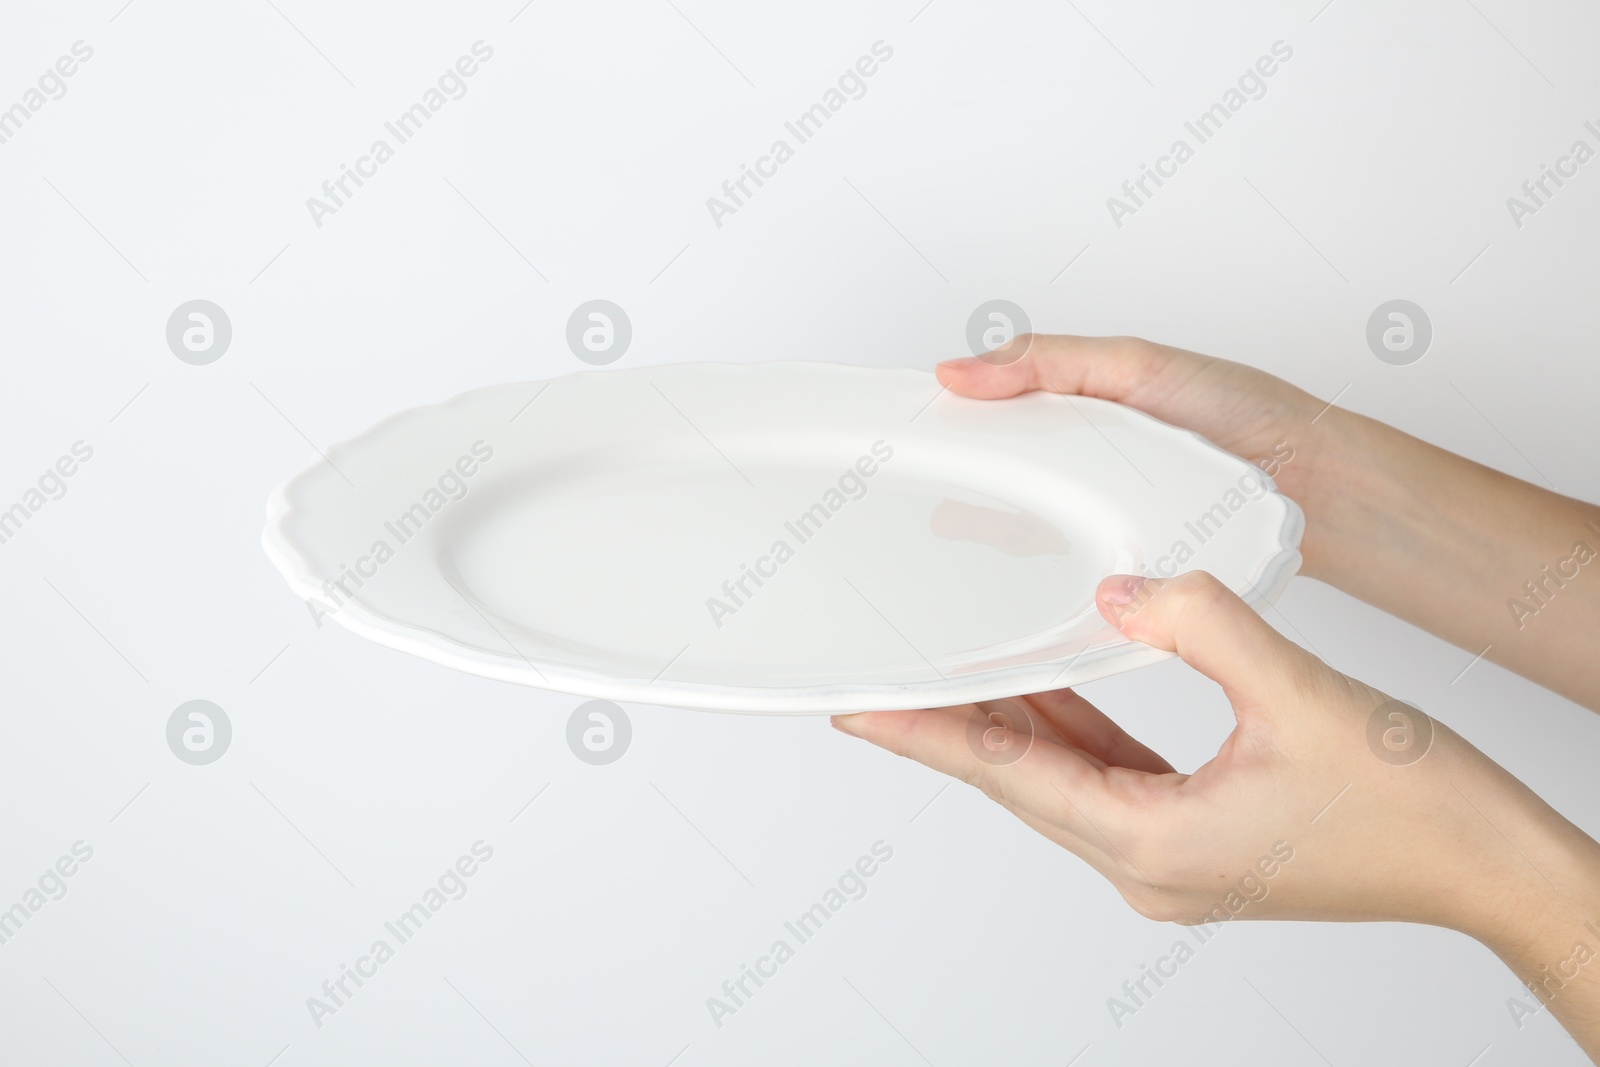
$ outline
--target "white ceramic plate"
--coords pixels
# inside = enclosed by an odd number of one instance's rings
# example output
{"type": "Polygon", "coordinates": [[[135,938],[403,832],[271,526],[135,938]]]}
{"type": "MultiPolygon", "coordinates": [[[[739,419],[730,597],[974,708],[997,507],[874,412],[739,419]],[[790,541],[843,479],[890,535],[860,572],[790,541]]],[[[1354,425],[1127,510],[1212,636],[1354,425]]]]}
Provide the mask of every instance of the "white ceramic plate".
{"type": "Polygon", "coordinates": [[[391,417],[330,451],[273,495],[263,545],[296,594],[362,637],[476,675],[592,697],[722,711],[812,713],[942,706],[1063,687],[1165,659],[1167,654],[1125,640],[1096,613],[1092,592],[1104,575],[1207,569],[1260,609],[1277,597],[1298,567],[1302,514],[1258,469],[1192,434],[1111,402],[1043,394],[980,402],[943,392],[930,373],[803,362],[665,365],[487,387],[391,417]]]}

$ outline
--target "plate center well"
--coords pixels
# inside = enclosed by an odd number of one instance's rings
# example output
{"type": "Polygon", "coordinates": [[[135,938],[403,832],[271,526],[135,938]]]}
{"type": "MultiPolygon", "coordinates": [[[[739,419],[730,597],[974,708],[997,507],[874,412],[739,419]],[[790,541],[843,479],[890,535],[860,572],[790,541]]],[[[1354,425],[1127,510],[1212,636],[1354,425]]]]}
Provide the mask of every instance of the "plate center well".
{"type": "Polygon", "coordinates": [[[935,457],[907,444],[861,465],[871,449],[802,449],[844,458],[809,459],[748,445],[719,452],[697,440],[663,450],[658,443],[562,458],[561,466],[530,464],[506,473],[440,541],[441,562],[522,654],[653,677],[665,669],[671,680],[770,686],[924,679],[1018,651],[1090,611],[1093,585],[1117,558],[1103,521],[1063,502],[1073,495],[1043,478],[1001,478],[1006,490],[952,483],[935,457]]]}

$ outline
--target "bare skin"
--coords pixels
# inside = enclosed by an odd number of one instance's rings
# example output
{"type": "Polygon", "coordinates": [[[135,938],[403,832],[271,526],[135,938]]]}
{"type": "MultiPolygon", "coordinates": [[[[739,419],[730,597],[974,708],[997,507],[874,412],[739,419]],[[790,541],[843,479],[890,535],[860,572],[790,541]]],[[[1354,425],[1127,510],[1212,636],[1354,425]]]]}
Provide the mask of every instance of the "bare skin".
{"type": "MultiPolygon", "coordinates": [[[[1493,950],[1600,1063],[1600,847],[1503,769],[1446,727],[1335,670],[1281,635],[1213,577],[1196,571],[1167,581],[1113,575],[1096,593],[1101,613],[1130,638],[1165,649],[1222,686],[1236,713],[1236,728],[1211,762],[1183,775],[1070,689],[976,706],[836,716],[837,728],[972,784],[1104,874],[1141,915],[1184,923],[1243,918],[1421,922],[1462,931],[1493,950]]],[[[1305,572],[1503,665],[1599,711],[1600,677],[1592,652],[1600,627],[1600,562],[1577,561],[1576,543],[1600,548],[1600,508],[1529,485],[1336,407],[1253,368],[1136,340],[1029,336],[994,354],[940,365],[940,381],[964,396],[999,399],[1037,388],[1113,399],[1200,433],[1247,460],[1263,460],[1287,440],[1296,457],[1277,471],[1277,485],[1306,511],[1305,572]]]]}
{"type": "Polygon", "coordinates": [[[1326,582],[1435,634],[1517,672],[1593,710],[1600,711],[1600,672],[1592,669],[1594,635],[1600,634],[1600,570],[1572,561],[1575,542],[1600,550],[1600,507],[1539,488],[1443,450],[1372,419],[1329,405],[1293,385],[1248,366],[1135,339],[1027,335],[984,357],[941,363],[937,375],[953,392],[989,400],[1037,389],[1112,399],[1201,434],[1245,459],[1260,461],[1286,441],[1296,454],[1275,476],[1281,490],[1302,505],[1307,517],[1303,574],[1326,582]],[[1520,614],[1507,605],[1515,597],[1529,610],[1520,614]],[[1009,363],[1008,348],[1027,352],[1009,363]],[[1539,599],[1528,596],[1531,581],[1539,599]]]}

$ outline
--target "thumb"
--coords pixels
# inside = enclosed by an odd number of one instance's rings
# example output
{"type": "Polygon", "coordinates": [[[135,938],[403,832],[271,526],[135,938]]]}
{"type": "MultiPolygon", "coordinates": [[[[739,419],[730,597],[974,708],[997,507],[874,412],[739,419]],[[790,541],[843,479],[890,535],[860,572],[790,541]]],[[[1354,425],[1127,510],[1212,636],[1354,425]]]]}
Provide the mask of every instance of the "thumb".
{"type": "Polygon", "coordinates": [[[1126,403],[1148,382],[1176,367],[1191,377],[1214,359],[1126,337],[1092,337],[1065,335],[1020,334],[1005,344],[983,355],[943,361],[935,368],[939,382],[958,394],[979,399],[1006,398],[1034,390],[1090,396],[1126,403]]]}
{"type": "Polygon", "coordinates": [[[1176,654],[1187,664],[1222,686],[1236,711],[1287,705],[1324,666],[1320,660],[1276,631],[1243,600],[1208,572],[1194,571],[1167,580],[1116,574],[1100,582],[1095,600],[1102,615],[1128,637],[1176,654]]]}

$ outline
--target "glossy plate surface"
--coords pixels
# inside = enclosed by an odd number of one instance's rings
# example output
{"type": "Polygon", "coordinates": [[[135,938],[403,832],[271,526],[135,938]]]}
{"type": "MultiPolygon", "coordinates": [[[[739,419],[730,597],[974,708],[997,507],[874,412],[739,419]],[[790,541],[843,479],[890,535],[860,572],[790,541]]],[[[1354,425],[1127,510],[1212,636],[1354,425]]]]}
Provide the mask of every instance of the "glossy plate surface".
{"type": "Polygon", "coordinates": [[[354,632],[380,643],[472,674],[591,697],[744,713],[813,713],[940,706],[1063,687],[1168,658],[1168,654],[1126,641],[1096,613],[1092,592],[1106,574],[1209,570],[1260,610],[1278,596],[1298,567],[1302,514],[1258,469],[1192,434],[1108,401],[1041,394],[979,402],[944,393],[930,373],[802,362],[664,365],[478,388],[437,405],[402,412],[336,447],[273,494],[263,543],[297,595],[354,632]]]}

